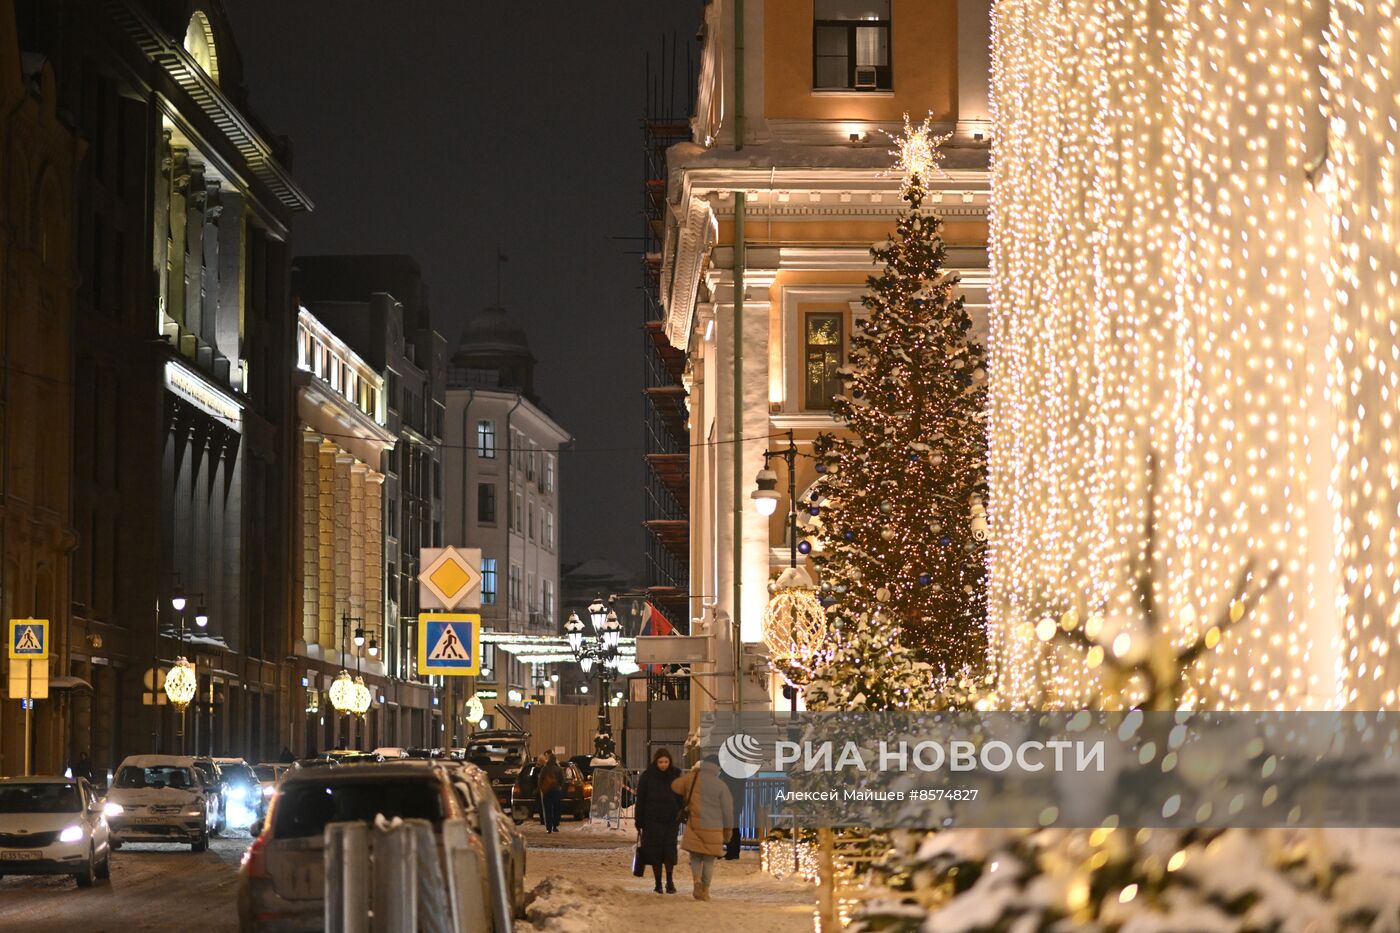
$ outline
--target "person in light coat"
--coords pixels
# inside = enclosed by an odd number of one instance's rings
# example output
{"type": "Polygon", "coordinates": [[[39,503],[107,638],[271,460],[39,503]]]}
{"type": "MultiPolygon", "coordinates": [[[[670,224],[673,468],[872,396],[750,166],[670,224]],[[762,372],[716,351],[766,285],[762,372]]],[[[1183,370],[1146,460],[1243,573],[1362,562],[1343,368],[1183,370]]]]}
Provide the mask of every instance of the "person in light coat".
{"type": "Polygon", "coordinates": [[[689,853],[693,884],[692,896],[698,900],[709,900],[716,860],[724,855],[726,839],[732,827],[733,798],[721,775],[717,756],[710,755],[672,783],[672,790],[683,798],[688,813],[680,848],[689,853]]]}

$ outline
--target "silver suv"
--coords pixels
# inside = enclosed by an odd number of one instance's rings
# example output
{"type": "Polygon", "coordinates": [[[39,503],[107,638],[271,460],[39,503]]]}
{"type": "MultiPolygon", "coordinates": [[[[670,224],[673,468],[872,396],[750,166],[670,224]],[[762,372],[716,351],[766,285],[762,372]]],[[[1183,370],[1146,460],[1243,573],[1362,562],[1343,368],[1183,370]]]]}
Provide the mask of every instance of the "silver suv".
{"type": "Polygon", "coordinates": [[[207,792],[191,756],[142,755],[128,757],[119,766],[107,794],[105,811],[114,849],[127,842],[188,842],[194,852],[207,849],[211,830],[218,818],[218,797],[207,792]]]}

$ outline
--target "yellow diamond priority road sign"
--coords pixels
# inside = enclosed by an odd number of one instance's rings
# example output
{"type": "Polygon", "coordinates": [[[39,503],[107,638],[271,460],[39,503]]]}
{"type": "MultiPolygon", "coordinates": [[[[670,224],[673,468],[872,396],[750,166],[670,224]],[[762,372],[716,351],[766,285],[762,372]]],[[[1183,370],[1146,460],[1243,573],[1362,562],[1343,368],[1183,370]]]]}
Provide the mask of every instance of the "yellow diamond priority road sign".
{"type": "Polygon", "coordinates": [[[480,549],[449,547],[420,549],[420,606],[425,609],[442,609],[451,611],[463,606],[473,608],[480,607],[480,549]]]}

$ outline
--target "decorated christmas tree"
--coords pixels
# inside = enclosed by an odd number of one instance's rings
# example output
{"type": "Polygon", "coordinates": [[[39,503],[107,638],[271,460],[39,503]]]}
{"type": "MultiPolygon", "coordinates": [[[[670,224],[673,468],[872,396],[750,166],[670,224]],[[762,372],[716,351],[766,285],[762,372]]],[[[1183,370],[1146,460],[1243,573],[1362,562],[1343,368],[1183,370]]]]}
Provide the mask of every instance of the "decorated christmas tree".
{"type": "Polygon", "coordinates": [[[822,545],[816,557],[824,598],[844,616],[882,617],[901,628],[909,646],[942,672],[982,665],[985,653],[984,614],[986,442],[983,420],[986,392],[984,350],[971,334],[972,322],[957,291],[958,277],[946,271],[940,219],[924,208],[928,182],[939,170],[941,137],[932,136],[929,121],[910,127],[907,120],[897,153],[905,202],[894,236],[871,252],[884,271],[871,279],[863,304],[869,313],[862,326],[854,327],[844,393],[834,400],[833,413],[849,433],[820,435],[815,445],[824,479],[819,492],[820,521],[812,525],[822,545]]]}

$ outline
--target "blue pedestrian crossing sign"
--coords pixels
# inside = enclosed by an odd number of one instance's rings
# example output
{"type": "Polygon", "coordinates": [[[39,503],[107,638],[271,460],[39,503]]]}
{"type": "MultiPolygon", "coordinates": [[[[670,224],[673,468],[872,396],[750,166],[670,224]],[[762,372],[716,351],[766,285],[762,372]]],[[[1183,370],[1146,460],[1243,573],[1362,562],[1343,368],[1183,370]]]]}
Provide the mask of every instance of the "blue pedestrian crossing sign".
{"type": "Polygon", "coordinates": [[[479,614],[424,613],[419,616],[418,635],[418,673],[425,675],[452,676],[477,676],[480,671],[480,638],[481,622],[479,614]]]}
{"type": "Polygon", "coordinates": [[[34,619],[11,619],[9,623],[8,658],[15,659],[43,660],[49,657],[48,620],[34,619]]]}

